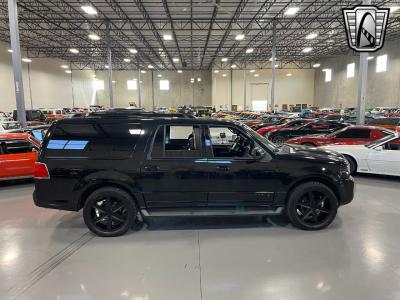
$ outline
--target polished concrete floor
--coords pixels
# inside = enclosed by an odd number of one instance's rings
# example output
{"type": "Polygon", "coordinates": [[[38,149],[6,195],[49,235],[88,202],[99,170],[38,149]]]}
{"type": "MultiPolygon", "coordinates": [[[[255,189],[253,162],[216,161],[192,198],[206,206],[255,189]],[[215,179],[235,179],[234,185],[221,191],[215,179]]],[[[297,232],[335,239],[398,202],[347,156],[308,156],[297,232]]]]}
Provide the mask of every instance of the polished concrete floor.
{"type": "Polygon", "coordinates": [[[341,208],[337,219],[328,229],[317,232],[306,232],[295,229],[282,217],[266,220],[255,218],[235,218],[180,220],[159,219],[139,230],[118,238],[98,238],[89,233],[82,220],[81,213],[72,213],[38,208],[33,205],[31,197],[33,186],[29,183],[0,185],[0,299],[76,300],[97,299],[165,300],[280,299],[400,299],[400,179],[361,176],[356,178],[357,187],[355,200],[349,205],[341,208]]]}

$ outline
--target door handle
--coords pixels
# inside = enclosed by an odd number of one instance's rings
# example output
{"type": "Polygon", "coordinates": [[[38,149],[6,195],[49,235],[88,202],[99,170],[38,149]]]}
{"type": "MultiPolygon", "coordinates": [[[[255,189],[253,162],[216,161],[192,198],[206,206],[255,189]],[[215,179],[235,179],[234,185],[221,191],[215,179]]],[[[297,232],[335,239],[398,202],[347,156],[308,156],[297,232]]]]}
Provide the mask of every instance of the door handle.
{"type": "Polygon", "coordinates": [[[227,171],[230,169],[226,166],[217,166],[216,169],[222,171],[227,171]]]}
{"type": "Polygon", "coordinates": [[[144,169],[145,171],[150,172],[160,171],[160,167],[155,165],[147,165],[149,166],[145,166],[144,169]]]}

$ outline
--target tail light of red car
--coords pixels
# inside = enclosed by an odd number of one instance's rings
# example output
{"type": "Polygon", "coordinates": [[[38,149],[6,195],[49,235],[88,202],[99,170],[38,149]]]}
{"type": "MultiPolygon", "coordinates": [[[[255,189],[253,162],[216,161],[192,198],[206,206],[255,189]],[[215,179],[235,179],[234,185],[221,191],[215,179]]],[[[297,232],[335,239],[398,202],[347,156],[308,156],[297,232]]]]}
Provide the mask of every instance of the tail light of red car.
{"type": "Polygon", "coordinates": [[[34,178],[37,179],[50,179],[50,175],[46,164],[44,163],[39,162],[35,162],[34,171],[34,178]]]}

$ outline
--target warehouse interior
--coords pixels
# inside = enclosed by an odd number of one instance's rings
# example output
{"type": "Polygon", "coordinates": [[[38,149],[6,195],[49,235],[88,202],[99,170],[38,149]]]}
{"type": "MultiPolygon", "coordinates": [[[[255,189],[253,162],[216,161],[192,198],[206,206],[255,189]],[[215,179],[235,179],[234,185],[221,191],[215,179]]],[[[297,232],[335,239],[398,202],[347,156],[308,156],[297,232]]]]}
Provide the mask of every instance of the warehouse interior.
{"type": "MultiPolygon", "coordinates": [[[[400,299],[400,244],[396,230],[400,224],[400,208],[396,206],[400,191],[400,103],[400,1],[396,0],[226,0],[0,0],[0,233],[0,299],[129,299],[133,300],[188,299],[400,299]],[[43,180],[36,175],[37,163],[43,163],[53,128],[59,123],[106,118],[118,118],[116,111],[129,114],[129,110],[145,114],[142,118],[129,116],[137,122],[160,118],[200,120],[202,125],[219,121],[239,124],[259,134],[277,150],[296,145],[336,152],[343,156],[355,185],[352,201],[339,209],[336,217],[328,227],[319,231],[297,230],[287,215],[240,215],[242,207],[236,208],[235,216],[153,217],[148,220],[142,214],[126,235],[106,238],[98,236],[86,227],[84,212],[39,205],[32,195],[43,180]],[[374,28],[381,44],[371,51],[353,50],[343,10],[365,6],[388,18],[374,28]],[[21,158],[7,158],[7,146],[17,141],[29,144],[30,156],[11,168],[6,164],[21,158]],[[280,143],[280,131],[298,130],[324,121],[337,128],[293,135],[280,143]],[[335,141],[328,138],[348,129],[368,130],[368,140],[335,141]],[[39,111],[46,119],[30,119],[30,112],[39,111]],[[28,160],[31,165],[27,174],[21,173],[28,160]],[[297,121],[302,124],[291,129],[287,125],[297,121]]],[[[281,168],[257,173],[258,179],[270,171],[267,181],[286,176],[283,183],[302,176],[294,161],[281,168]],[[282,168],[290,168],[287,175],[282,168]]],[[[62,177],[61,171],[70,168],[71,180],[77,178],[79,166],[66,165],[52,170],[45,165],[48,179],[62,177]]],[[[227,190],[234,190],[234,176],[244,176],[241,168],[224,182],[227,190]]],[[[220,183],[216,180],[202,185],[207,192],[220,183]]],[[[209,156],[196,158],[196,164],[209,160],[209,156]]],[[[59,192],[67,185],[52,185],[59,192]]],[[[304,161],[316,159],[311,152],[304,161]]],[[[250,169],[258,162],[251,162],[244,169],[250,169]]],[[[206,137],[201,147],[210,146],[206,137]]],[[[266,192],[260,184],[258,194],[266,192]]],[[[77,186],[85,185],[82,179],[77,186]]]]}

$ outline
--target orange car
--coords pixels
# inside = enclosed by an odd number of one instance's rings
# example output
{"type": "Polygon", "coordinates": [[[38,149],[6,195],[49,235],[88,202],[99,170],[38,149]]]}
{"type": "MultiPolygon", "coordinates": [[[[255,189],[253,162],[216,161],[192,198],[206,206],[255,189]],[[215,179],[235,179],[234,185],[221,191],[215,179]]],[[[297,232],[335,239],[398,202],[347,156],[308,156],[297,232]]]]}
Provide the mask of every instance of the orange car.
{"type": "Polygon", "coordinates": [[[8,134],[0,134],[0,181],[27,178],[33,177],[34,167],[37,157],[37,152],[40,147],[40,143],[33,138],[29,134],[19,133],[10,133],[8,134]]]}

